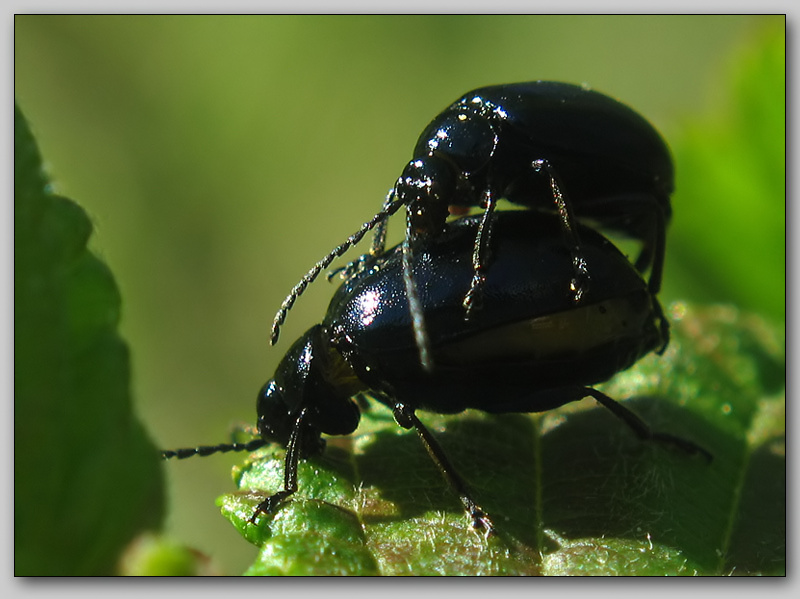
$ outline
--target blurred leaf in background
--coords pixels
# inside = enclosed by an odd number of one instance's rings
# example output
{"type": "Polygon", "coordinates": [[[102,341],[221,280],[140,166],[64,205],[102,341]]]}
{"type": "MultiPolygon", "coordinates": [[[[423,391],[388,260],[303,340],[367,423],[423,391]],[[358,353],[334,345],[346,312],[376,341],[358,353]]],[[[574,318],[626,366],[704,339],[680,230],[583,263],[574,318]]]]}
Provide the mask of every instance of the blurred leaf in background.
{"type": "Polygon", "coordinates": [[[785,321],[786,241],[786,189],[785,30],[771,26],[760,32],[751,43],[738,49],[718,76],[724,87],[713,94],[713,104],[687,121],[685,127],[672,141],[676,160],[677,190],[674,198],[675,220],[669,240],[669,263],[667,269],[679,282],[666,290],[669,295],[707,301],[728,301],[743,309],[752,310],[780,322],[785,321]]]}
{"type": "Polygon", "coordinates": [[[14,572],[19,576],[107,575],[114,573],[121,550],[139,531],[160,527],[163,508],[163,477],[156,450],[133,412],[129,386],[129,352],[117,331],[120,312],[120,296],[108,267],[85,248],[93,227],[82,209],[70,200],[48,193],[38,149],[24,118],[15,106],[14,241],[14,572]]]}
{"type": "MultiPolygon", "coordinates": [[[[786,211],[774,185],[785,185],[782,136],[767,134],[783,116],[785,77],[780,67],[758,62],[783,58],[786,19],[782,16],[523,16],[24,16],[15,17],[15,94],[34,126],[59,192],[81,200],[96,228],[92,247],[112,266],[126,302],[121,329],[132,346],[137,407],[162,448],[225,441],[230,424],[254,418],[255,395],[293,339],[322,317],[332,288],[319,282],[296,304],[277,348],[268,348],[268,330],[275,308],[306,269],[373,213],[409,156],[417,135],[433,116],[465,91],[486,84],[542,79],[586,83],[631,105],[662,130],[676,156],[678,190],[674,199],[675,216],[669,232],[664,298],[740,304],[783,322],[783,300],[785,231],[774,232],[786,211]],[[771,181],[753,182],[765,168],[760,157],[730,158],[727,149],[755,147],[779,171],[771,181]],[[692,153],[739,171],[718,176],[718,163],[695,168],[692,153]],[[768,106],[773,116],[765,126],[748,106],[768,106]],[[724,203],[700,214],[710,200],[724,203]]],[[[236,456],[169,464],[170,504],[166,531],[216,559],[227,573],[243,572],[256,553],[216,511],[213,498],[230,490],[229,472],[236,456]]]]}

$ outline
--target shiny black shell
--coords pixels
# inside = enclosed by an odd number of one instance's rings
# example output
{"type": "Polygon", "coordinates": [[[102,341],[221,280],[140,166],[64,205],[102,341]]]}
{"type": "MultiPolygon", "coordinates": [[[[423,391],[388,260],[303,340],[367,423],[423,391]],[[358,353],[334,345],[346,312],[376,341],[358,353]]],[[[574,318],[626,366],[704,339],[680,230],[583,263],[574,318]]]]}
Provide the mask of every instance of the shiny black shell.
{"type": "Polygon", "coordinates": [[[324,334],[368,388],[377,390],[417,408],[438,412],[457,412],[470,407],[490,412],[547,410],[572,400],[551,392],[561,387],[590,385],[608,379],[663,343],[658,319],[661,312],[638,272],[611,242],[587,227],[579,231],[592,282],[580,307],[573,306],[568,289],[573,272],[571,258],[553,216],[523,210],[496,213],[482,308],[472,320],[465,321],[461,301],[474,274],[470,256],[479,219],[471,216],[449,223],[444,234],[413,254],[413,276],[417,282],[435,366],[430,375],[421,368],[404,286],[400,249],[392,249],[370,268],[347,281],[335,292],[323,324],[324,334]]]}
{"type": "Polygon", "coordinates": [[[477,197],[466,194],[452,198],[451,204],[476,205],[480,202],[479,194],[487,189],[518,204],[531,206],[542,202],[538,194],[531,194],[531,185],[542,185],[543,181],[532,173],[531,160],[547,159],[557,171],[571,200],[581,205],[580,214],[596,216],[610,220],[620,216],[608,211],[603,201],[605,197],[641,194],[654,197],[668,219],[670,214],[669,197],[674,187],[674,173],[670,152],[664,140],[650,123],[630,107],[606,95],[578,85],[549,81],[534,81],[477,88],[465,94],[436,117],[420,135],[413,153],[416,159],[436,152],[444,155],[464,173],[477,197]]]}

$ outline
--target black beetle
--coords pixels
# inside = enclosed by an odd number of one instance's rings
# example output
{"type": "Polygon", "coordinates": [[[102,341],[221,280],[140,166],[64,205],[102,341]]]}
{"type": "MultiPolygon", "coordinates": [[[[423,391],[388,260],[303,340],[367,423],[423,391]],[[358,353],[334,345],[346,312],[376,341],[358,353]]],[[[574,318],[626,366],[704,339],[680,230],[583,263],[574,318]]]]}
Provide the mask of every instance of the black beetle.
{"type": "Polygon", "coordinates": [[[455,414],[469,408],[494,413],[546,411],[591,396],[625,421],[640,438],[664,441],[690,452],[708,453],[693,443],[668,434],[652,432],[642,420],[606,395],[590,387],[627,368],[663,343],[660,306],[640,275],[614,245],[590,228],[581,227],[582,251],[594,278],[580,306],[573,305],[563,288],[572,276],[572,256],[562,243],[555,216],[521,211],[496,213],[496,235],[484,288],[484,307],[474,319],[464,321],[460,302],[472,279],[471,247],[482,218],[469,216],[447,224],[442,234],[414,253],[412,271],[417,280],[432,346],[437,352],[437,369],[428,373],[419,362],[404,281],[402,250],[399,246],[372,261],[338,288],[322,323],[312,327],[293,344],[257,398],[258,430],[261,438],[247,444],[230,444],[162,452],[165,458],[237,450],[251,450],[272,441],[287,447],[284,488],[259,504],[250,520],[273,511],[282,500],[296,491],[298,459],[323,450],[322,435],[347,435],[356,430],[361,413],[353,397],[365,391],[392,409],[399,426],[414,429],[450,485],[456,490],[475,527],[493,532],[491,520],[478,505],[436,441],[416,416],[416,410],[455,414]]]}
{"type": "MultiPolygon", "coordinates": [[[[581,86],[557,82],[539,81],[484,87],[468,92],[437,116],[420,135],[410,161],[388,195],[381,211],[317,264],[298,283],[284,301],[273,321],[271,343],[276,343],[280,327],[295,300],[321,272],[372,229],[379,226],[370,254],[383,252],[385,220],[402,206],[407,206],[405,254],[411,253],[409,240],[440,236],[450,208],[480,206],[485,217],[477,229],[472,255],[474,277],[464,297],[465,317],[480,305],[493,215],[498,199],[505,198],[514,203],[539,210],[555,211],[560,217],[556,224],[571,252],[573,277],[567,283],[576,304],[581,300],[590,280],[575,218],[590,219],[606,229],[621,232],[643,243],[635,265],[642,272],[650,269],[649,288],[654,295],[660,288],[665,248],[665,227],[671,215],[669,196],[673,190],[673,167],[669,150],[659,133],[640,115],[627,106],[603,94],[581,86]]],[[[407,272],[405,277],[421,361],[427,370],[433,366],[413,279],[407,272]]],[[[407,271],[411,260],[405,257],[407,271]]]]}

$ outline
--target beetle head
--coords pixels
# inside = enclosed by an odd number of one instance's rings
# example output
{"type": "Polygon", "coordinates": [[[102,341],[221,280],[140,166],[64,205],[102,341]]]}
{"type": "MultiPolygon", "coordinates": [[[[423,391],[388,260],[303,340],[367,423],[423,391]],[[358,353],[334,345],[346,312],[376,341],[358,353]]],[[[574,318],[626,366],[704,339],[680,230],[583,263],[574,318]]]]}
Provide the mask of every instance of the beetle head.
{"type": "Polygon", "coordinates": [[[410,226],[415,234],[421,236],[435,236],[442,232],[449,212],[448,207],[456,193],[457,179],[457,171],[454,165],[446,160],[432,155],[412,160],[408,163],[396,184],[397,197],[407,206],[410,226]]]}
{"type": "Polygon", "coordinates": [[[276,443],[286,448],[295,427],[301,426],[301,455],[306,456],[320,452],[324,447],[325,443],[319,430],[305,422],[298,422],[298,414],[291,412],[285,400],[285,392],[274,380],[270,380],[263,387],[259,393],[257,401],[257,412],[258,416],[257,427],[260,436],[266,441],[276,443]]]}

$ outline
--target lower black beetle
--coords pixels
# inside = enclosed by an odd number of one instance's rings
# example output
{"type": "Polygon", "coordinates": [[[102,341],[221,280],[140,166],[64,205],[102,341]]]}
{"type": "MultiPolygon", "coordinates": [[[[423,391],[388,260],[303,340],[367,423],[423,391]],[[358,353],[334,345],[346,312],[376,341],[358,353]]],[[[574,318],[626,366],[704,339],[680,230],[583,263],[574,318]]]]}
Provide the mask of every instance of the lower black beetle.
{"type": "Polygon", "coordinates": [[[287,447],[284,488],[259,504],[250,520],[276,509],[280,502],[297,490],[298,460],[324,449],[323,435],[347,435],[356,430],[361,415],[353,396],[365,391],[392,409],[397,423],[405,429],[414,428],[432,459],[461,500],[475,527],[490,533],[495,529],[486,512],[478,505],[432,435],[416,417],[416,410],[454,414],[470,408],[492,413],[542,412],[591,396],[627,423],[640,438],[660,440],[692,453],[709,454],[695,444],[667,433],[652,432],[641,419],[606,395],[590,387],[627,368],[663,343],[662,311],[646,282],[616,247],[591,228],[580,228],[583,252],[593,274],[593,283],[580,307],[574,307],[565,284],[573,277],[572,258],[553,216],[518,211],[496,213],[496,237],[484,291],[484,309],[473,319],[464,321],[461,301],[472,280],[471,252],[480,218],[467,217],[451,222],[439,238],[415,250],[413,267],[432,345],[437,353],[437,368],[427,373],[419,361],[403,277],[402,250],[398,247],[377,258],[337,289],[323,322],[310,328],[288,351],[272,378],[259,393],[257,402],[259,439],[243,444],[230,444],[162,452],[166,458],[255,449],[271,441],[287,447]]]}
{"type": "MultiPolygon", "coordinates": [[[[670,196],[673,190],[673,163],[666,143],[650,123],[625,104],[587,87],[552,81],[531,81],[482,87],[466,93],[438,114],[420,134],[409,161],[377,214],[308,271],[287,296],[275,316],[270,337],[273,345],[289,310],[308,285],[335,259],[361,240],[368,230],[380,227],[370,253],[382,253],[385,221],[402,206],[406,207],[406,242],[435,238],[442,233],[450,209],[482,208],[484,217],[476,232],[472,251],[473,279],[463,299],[467,319],[480,308],[496,206],[501,197],[530,209],[559,214],[552,226],[560,229],[572,253],[572,276],[567,282],[574,304],[579,306],[592,275],[585,262],[576,224],[586,218],[602,229],[619,232],[643,243],[635,263],[640,272],[650,270],[649,290],[655,295],[660,289],[665,249],[665,231],[671,215],[670,196]]],[[[416,291],[416,280],[406,271],[405,280],[421,362],[432,371],[434,362],[416,291]]],[[[407,242],[403,252],[412,253],[407,242]]]]}

